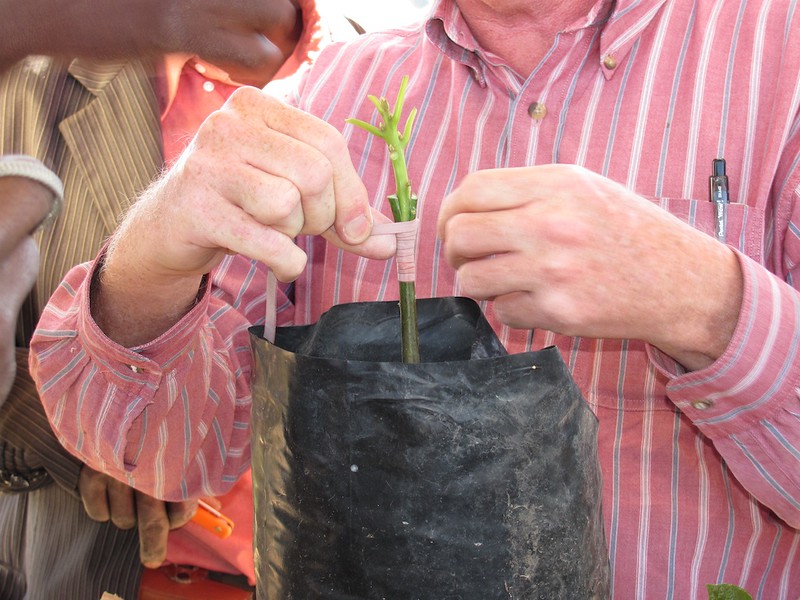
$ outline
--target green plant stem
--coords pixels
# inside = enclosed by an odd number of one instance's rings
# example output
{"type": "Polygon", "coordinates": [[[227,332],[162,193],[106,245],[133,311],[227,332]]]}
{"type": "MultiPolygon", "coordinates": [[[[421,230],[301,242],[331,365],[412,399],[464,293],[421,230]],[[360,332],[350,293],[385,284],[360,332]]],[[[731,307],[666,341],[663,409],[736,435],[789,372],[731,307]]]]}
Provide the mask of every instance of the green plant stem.
{"type": "MultiPolygon", "coordinates": [[[[395,222],[406,222],[416,218],[416,198],[412,191],[407,170],[404,150],[409,141],[417,108],[413,108],[402,131],[399,126],[403,105],[408,76],[403,76],[394,109],[390,108],[387,100],[370,95],[368,98],[375,107],[382,120],[379,126],[354,118],[347,119],[347,122],[363,129],[381,139],[387,144],[396,184],[396,193],[388,197],[395,222]]],[[[400,297],[401,337],[403,361],[407,363],[419,363],[419,345],[416,306],[415,282],[400,282],[400,297]]]]}
{"type": "Polygon", "coordinates": [[[419,346],[419,340],[417,320],[415,282],[399,282],[402,349],[403,363],[420,363],[419,346]]]}
{"type": "Polygon", "coordinates": [[[411,196],[411,186],[408,176],[402,141],[398,139],[398,132],[395,130],[389,130],[386,137],[386,141],[389,147],[390,153],[390,159],[393,169],[396,185],[396,194],[398,210],[399,214],[394,219],[399,222],[410,221],[415,218],[416,208],[411,196]]]}
{"type": "MultiPolygon", "coordinates": [[[[416,212],[416,207],[411,194],[411,187],[408,177],[402,141],[398,139],[398,131],[393,128],[388,130],[386,140],[390,150],[390,156],[396,183],[395,220],[399,222],[414,220],[416,212]]],[[[420,363],[418,329],[416,307],[415,282],[399,282],[400,302],[401,336],[403,363],[420,363]]]]}

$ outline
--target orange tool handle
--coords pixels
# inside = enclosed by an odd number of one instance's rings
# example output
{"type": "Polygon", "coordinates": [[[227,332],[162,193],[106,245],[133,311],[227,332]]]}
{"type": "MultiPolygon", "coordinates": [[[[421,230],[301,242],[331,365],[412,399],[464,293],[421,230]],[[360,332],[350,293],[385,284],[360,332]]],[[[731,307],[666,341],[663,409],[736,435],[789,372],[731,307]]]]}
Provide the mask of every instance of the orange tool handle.
{"type": "Polygon", "coordinates": [[[194,522],[215,535],[223,539],[231,535],[234,525],[233,521],[206,503],[201,500],[198,503],[198,508],[192,520],[194,522]]]}

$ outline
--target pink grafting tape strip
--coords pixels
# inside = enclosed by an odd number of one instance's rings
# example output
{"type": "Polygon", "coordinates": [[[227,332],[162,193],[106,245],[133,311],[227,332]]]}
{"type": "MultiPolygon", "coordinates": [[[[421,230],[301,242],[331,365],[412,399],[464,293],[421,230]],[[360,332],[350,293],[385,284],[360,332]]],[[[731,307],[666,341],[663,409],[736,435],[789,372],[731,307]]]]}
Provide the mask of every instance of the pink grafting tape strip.
{"type": "Polygon", "coordinates": [[[395,235],[397,240],[397,246],[395,258],[397,266],[398,280],[402,282],[414,282],[415,278],[417,235],[419,228],[419,220],[415,219],[411,221],[373,224],[372,235],[395,235]]]}
{"type": "MultiPolygon", "coordinates": [[[[371,235],[396,235],[397,245],[395,257],[397,268],[398,280],[402,282],[415,282],[416,249],[419,226],[419,220],[415,219],[411,221],[401,222],[379,223],[374,224],[371,235]]],[[[272,270],[268,268],[267,277],[266,309],[264,329],[264,338],[272,344],[275,340],[277,313],[276,299],[277,287],[277,281],[272,270]]]]}
{"type": "Polygon", "coordinates": [[[272,270],[268,268],[267,273],[266,306],[266,312],[264,328],[264,338],[268,341],[274,344],[275,340],[277,316],[276,296],[277,290],[277,280],[272,270]]]}

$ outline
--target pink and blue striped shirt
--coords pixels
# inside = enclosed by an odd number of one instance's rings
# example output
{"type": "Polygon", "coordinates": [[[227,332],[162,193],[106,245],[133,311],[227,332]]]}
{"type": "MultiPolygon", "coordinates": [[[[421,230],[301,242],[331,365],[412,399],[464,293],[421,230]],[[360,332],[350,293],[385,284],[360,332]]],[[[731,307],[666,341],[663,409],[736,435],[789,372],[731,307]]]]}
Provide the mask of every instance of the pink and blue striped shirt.
{"type": "MultiPolygon", "coordinates": [[[[713,158],[726,158],[732,198],[728,220],[728,243],[737,250],[745,281],[743,309],[728,350],[711,367],[691,373],[640,341],[571,338],[544,331],[511,330],[496,322],[490,303],[484,309],[511,353],[557,345],[599,422],[599,454],[604,480],[603,503],[615,598],[706,598],[705,584],[723,582],[744,586],[755,599],[800,598],[800,134],[800,12],[794,1],[779,0],[600,0],[590,15],[562,31],[534,73],[522,77],[476,43],[454,0],[441,0],[421,27],[370,35],[323,50],[290,101],[340,127],[349,142],[353,161],[378,208],[387,213],[392,177],[384,145],[345,123],[346,117],[373,118],[367,94],[393,98],[402,75],[410,75],[406,106],[420,109],[407,153],[422,222],[416,284],[420,297],[459,294],[456,273],[443,261],[435,230],[439,202],[467,173],[481,169],[551,163],[577,163],[620,182],[712,236],[713,212],[708,189],[713,158]]],[[[108,341],[93,322],[88,308],[92,264],[74,268],[50,302],[32,344],[32,368],[50,418],[63,443],[88,463],[165,499],[225,492],[248,467],[251,357],[246,327],[264,320],[265,272],[260,265],[232,256],[215,271],[204,299],[170,331],[145,346],[127,350],[108,341]]],[[[334,303],[394,299],[397,293],[393,262],[369,261],[337,250],[316,237],[298,240],[310,257],[306,271],[288,290],[280,315],[281,323],[309,323],[334,303]]]]}

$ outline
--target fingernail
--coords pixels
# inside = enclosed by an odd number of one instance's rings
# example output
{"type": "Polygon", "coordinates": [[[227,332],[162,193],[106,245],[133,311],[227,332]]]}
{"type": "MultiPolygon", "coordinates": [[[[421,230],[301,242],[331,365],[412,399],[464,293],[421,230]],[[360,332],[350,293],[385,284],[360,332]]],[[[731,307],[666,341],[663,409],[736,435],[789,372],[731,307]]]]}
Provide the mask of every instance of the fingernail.
{"type": "Polygon", "coordinates": [[[348,242],[361,242],[366,238],[370,230],[371,225],[369,220],[362,214],[345,224],[344,231],[348,242]]]}

